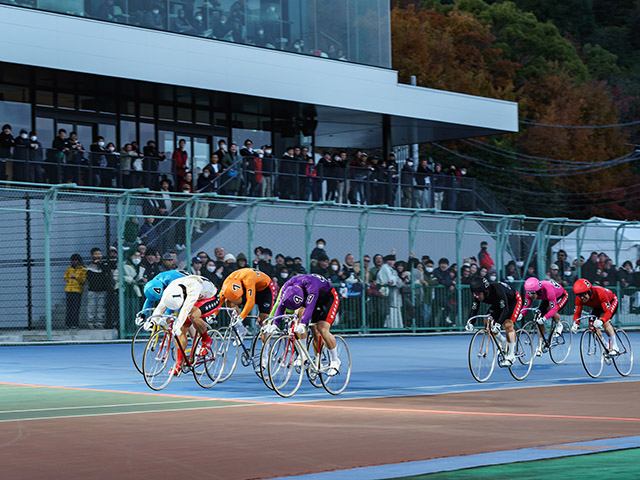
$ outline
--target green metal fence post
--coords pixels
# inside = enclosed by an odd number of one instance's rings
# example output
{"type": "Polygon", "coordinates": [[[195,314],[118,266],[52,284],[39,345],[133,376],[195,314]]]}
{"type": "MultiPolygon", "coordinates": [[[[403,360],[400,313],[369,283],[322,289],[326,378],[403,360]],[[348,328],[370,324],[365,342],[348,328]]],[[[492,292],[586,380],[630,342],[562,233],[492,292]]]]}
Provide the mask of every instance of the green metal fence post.
{"type": "Polygon", "coordinates": [[[253,200],[249,206],[249,209],[247,215],[247,226],[248,232],[247,237],[248,241],[247,264],[251,265],[252,259],[251,255],[253,250],[253,242],[255,231],[255,227],[257,223],[257,217],[261,204],[267,201],[272,201],[275,199],[268,197],[253,200]]]}
{"type": "MultiPolygon", "coordinates": [[[[192,247],[193,229],[199,205],[201,200],[214,194],[206,192],[208,193],[193,194],[187,202],[185,206],[185,243],[186,247],[185,251],[186,257],[186,265],[189,265],[190,260],[192,257],[192,247]]],[[[188,270],[188,267],[184,268],[188,270]]]]}
{"type": "Polygon", "coordinates": [[[581,222],[580,226],[577,228],[578,232],[576,236],[576,257],[578,260],[579,269],[578,267],[578,277],[582,277],[582,268],[579,261],[581,252],[582,251],[582,247],[584,243],[586,232],[586,226],[593,223],[598,223],[601,221],[598,219],[592,219],[586,220],[581,222]]]}
{"type": "Polygon", "coordinates": [[[308,270],[310,267],[311,239],[312,234],[318,207],[322,206],[333,205],[337,204],[333,201],[324,201],[311,204],[306,210],[305,215],[305,259],[308,270]]]}
{"type": "Polygon", "coordinates": [[[125,301],[124,268],[124,254],[123,245],[125,225],[129,215],[129,209],[132,195],[151,192],[148,188],[138,188],[125,191],[118,197],[117,208],[117,242],[118,260],[117,264],[118,270],[118,292],[119,314],[119,338],[123,339],[126,335],[125,301]]]}
{"type": "MultiPolygon", "coordinates": [[[[462,264],[461,247],[463,236],[461,229],[466,223],[468,217],[472,215],[485,216],[484,212],[477,211],[473,212],[466,212],[460,215],[456,221],[455,237],[456,239],[456,262],[459,267],[459,272],[462,264]]],[[[461,283],[457,277],[455,286],[457,295],[457,302],[459,307],[457,313],[457,322],[459,330],[463,328],[462,315],[462,292],[461,283]]]]}
{"type": "Polygon", "coordinates": [[[361,264],[361,270],[363,278],[363,294],[361,298],[361,316],[362,314],[361,323],[363,333],[367,333],[368,329],[366,321],[366,310],[367,282],[368,278],[365,278],[364,247],[365,236],[368,228],[371,206],[364,206],[359,216],[359,220],[358,224],[359,228],[359,256],[361,264]]]}
{"type": "MultiPolygon", "coordinates": [[[[520,219],[525,219],[526,217],[522,215],[506,215],[498,223],[496,230],[496,264],[498,272],[504,272],[504,255],[508,248],[510,249],[508,240],[507,229],[508,224],[513,220],[520,219]]],[[[498,278],[502,279],[504,273],[500,273],[498,278]]]]}
{"type": "Polygon", "coordinates": [[[567,218],[549,218],[541,221],[536,231],[538,252],[537,259],[537,268],[538,278],[544,279],[543,272],[546,272],[547,251],[550,240],[549,232],[553,222],[565,223],[570,220],[567,218]]]}
{"type": "MultiPolygon", "coordinates": [[[[627,226],[632,225],[636,225],[640,224],[640,221],[624,221],[616,228],[615,233],[614,239],[615,249],[615,264],[619,269],[621,268],[620,261],[620,252],[622,245],[622,236],[627,226]]],[[[616,281],[616,289],[619,301],[621,315],[631,312],[625,312],[622,308],[623,293],[621,283],[620,281],[616,281]]],[[[620,315],[617,315],[614,322],[618,324],[620,323],[620,315]]]]}
{"type": "MultiPolygon", "coordinates": [[[[410,254],[415,251],[414,248],[419,222],[423,213],[431,213],[435,212],[435,208],[427,208],[425,209],[417,209],[410,215],[408,229],[409,229],[408,242],[408,250],[410,254]]],[[[410,268],[411,278],[410,291],[411,289],[411,301],[414,306],[414,316],[412,324],[412,332],[416,333],[417,329],[416,320],[419,307],[416,303],[415,295],[414,269],[412,263],[410,268]]]]}
{"type": "Polygon", "coordinates": [[[77,184],[60,184],[51,186],[45,194],[43,201],[44,240],[45,286],[45,319],[47,340],[52,340],[52,314],[51,275],[51,262],[50,239],[51,222],[53,214],[58,191],[63,188],[76,188],[77,184]]]}

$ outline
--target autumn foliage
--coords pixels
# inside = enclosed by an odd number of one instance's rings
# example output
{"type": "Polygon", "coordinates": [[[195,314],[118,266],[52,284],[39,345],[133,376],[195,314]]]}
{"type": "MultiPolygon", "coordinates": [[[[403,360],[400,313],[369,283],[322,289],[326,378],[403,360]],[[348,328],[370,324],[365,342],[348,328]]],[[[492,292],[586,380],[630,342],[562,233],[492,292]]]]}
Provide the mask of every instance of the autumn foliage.
{"type": "MultiPolygon", "coordinates": [[[[503,99],[518,102],[520,119],[539,124],[579,126],[616,124],[620,122],[613,96],[605,82],[590,77],[574,45],[564,39],[553,25],[539,23],[533,15],[521,12],[511,3],[488,4],[480,0],[458,0],[455,5],[442,5],[439,1],[431,0],[417,6],[411,2],[396,2],[391,15],[393,68],[399,71],[400,81],[408,83],[411,75],[416,75],[419,86],[503,99]]],[[[619,218],[640,218],[640,204],[630,192],[640,181],[627,162],[587,174],[580,173],[630,152],[624,130],[618,128],[596,129],[570,129],[525,125],[518,134],[479,139],[489,144],[527,155],[561,161],[527,161],[527,157],[511,158],[479,150],[462,142],[448,142],[447,147],[495,165],[496,169],[483,167],[470,161],[470,170],[474,176],[496,186],[495,193],[513,212],[539,216],[558,215],[573,217],[601,216],[619,218]],[[583,170],[574,168],[572,174],[554,175],[560,164],[571,167],[574,162],[590,162],[583,170]]]]}

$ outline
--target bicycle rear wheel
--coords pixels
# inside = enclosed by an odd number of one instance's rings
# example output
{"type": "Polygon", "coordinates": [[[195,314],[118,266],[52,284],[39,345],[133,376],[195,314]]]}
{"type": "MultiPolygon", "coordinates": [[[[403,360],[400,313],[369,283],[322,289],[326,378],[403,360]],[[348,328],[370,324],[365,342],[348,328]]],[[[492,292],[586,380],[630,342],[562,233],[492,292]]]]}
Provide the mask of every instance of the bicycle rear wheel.
{"type": "MultiPolygon", "coordinates": [[[[263,375],[267,372],[261,367],[261,357],[263,350],[262,334],[258,328],[254,335],[250,349],[251,360],[251,364],[254,371],[259,378],[263,379],[263,375]]],[[[264,362],[264,365],[266,369],[266,362],[264,362]]]]}
{"type": "Polygon", "coordinates": [[[584,367],[589,376],[593,378],[598,378],[602,372],[604,364],[603,350],[601,341],[595,336],[597,335],[594,331],[587,329],[582,333],[580,341],[580,348],[581,360],[584,367]]]}
{"type": "Polygon", "coordinates": [[[304,359],[298,350],[295,340],[289,335],[283,335],[272,342],[269,349],[268,364],[268,375],[274,390],[281,396],[286,398],[292,396],[299,388],[301,383],[304,368],[302,367],[304,359]]]}
{"type": "Polygon", "coordinates": [[[471,373],[475,380],[479,382],[485,382],[490,378],[495,367],[496,357],[496,347],[495,343],[485,328],[475,332],[470,342],[468,354],[468,362],[471,373]]]}
{"type": "Polygon", "coordinates": [[[624,330],[620,328],[616,328],[615,331],[618,345],[619,353],[618,355],[612,357],[616,369],[621,376],[628,376],[631,372],[633,365],[633,352],[629,337],[624,330]]]}
{"type": "Polygon", "coordinates": [[[531,339],[532,344],[535,350],[538,346],[540,342],[540,332],[537,323],[534,321],[528,321],[523,325],[522,330],[526,331],[529,335],[531,339]]]}
{"type": "Polygon", "coordinates": [[[143,373],[142,364],[142,360],[144,353],[146,345],[152,333],[156,331],[157,327],[155,327],[150,331],[145,330],[141,324],[136,330],[133,336],[131,346],[131,353],[133,362],[136,368],[141,374],[143,373]]]}
{"type": "Polygon", "coordinates": [[[227,380],[234,372],[238,362],[240,347],[239,342],[231,327],[226,326],[218,329],[219,332],[222,337],[222,341],[218,344],[218,348],[216,350],[216,355],[224,357],[223,369],[218,382],[221,383],[227,380]]]}
{"type": "Polygon", "coordinates": [[[534,347],[529,333],[522,329],[516,331],[515,361],[509,368],[510,373],[516,380],[521,381],[525,379],[529,374],[533,365],[534,351],[534,347]]]}
{"type": "Polygon", "coordinates": [[[145,347],[142,362],[143,376],[146,384],[153,390],[161,390],[170,382],[173,375],[173,367],[175,363],[173,350],[177,348],[171,332],[163,330],[157,330],[150,338],[145,347]]]}
{"type": "Polygon", "coordinates": [[[306,345],[309,355],[313,360],[313,366],[309,366],[306,369],[306,375],[312,385],[317,388],[322,388],[322,384],[319,372],[322,364],[328,364],[327,352],[325,348],[323,348],[323,343],[320,339],[320,355],[318,356],[313,345],[313,335],[309,332],[306,345]]]}
{"type": "Polygon", "coordinates": [[[573,336],[570,329],[570,325],[566,321],[562,321],[559,323],[562,327],[562,333],[557,335],[555,332],[556,325],[553,325],[554,330],[551,335],[550,346],[550,357],[555,364],[561,364],[566,361],[570,353],[572,344],[573,336]]]}
{"type": "Polygon", "coordinates": [[[337,343],[336,349],[341,364],[336,375],[330,375],[326,369],[329,365],[329,355],[326,355],[326,358],[321,365],[320,379],[326,391],[333,395],[337,395],[343,392],[349,383],[351,372],[351,360],[350,351],[346,342],[342,336],[338,335],[334,335],[337,343]]]}
{"type": "Polygon", "coordinates": [[[224,369],[225,359],[224,355],[220,355],[217,353],[223,340],[222,336],[217,329],[211,329],[207,332],[212,339],[212,343],[211,348],[207,351],[205,355],[198,355],[201,344],[201,338],[199,334],[193,344],[193,350],[196,354],[192,355],[193,361],[192,369],[195,380],[202,388],[211,388],[218,383],[224,369]]]}
{"type": "Polygon", "coordinates": [[[277,334],[273,334],[266,337],[261,349],[259,359],[258,358],[259,365],[259,369],[263,375],[261,377],[265,385],[268,388],[272,390],[274,389],[271,379],[269,375],[268,369],[270,350],[272,345],[281,335],[277,334]]]}

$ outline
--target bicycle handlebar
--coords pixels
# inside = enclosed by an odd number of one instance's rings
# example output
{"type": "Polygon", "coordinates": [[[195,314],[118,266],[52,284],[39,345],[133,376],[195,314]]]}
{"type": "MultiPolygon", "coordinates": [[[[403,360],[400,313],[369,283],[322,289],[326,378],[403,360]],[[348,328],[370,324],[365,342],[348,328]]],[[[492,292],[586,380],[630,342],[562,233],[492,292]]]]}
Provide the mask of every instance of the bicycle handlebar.
{"type": "Polygon", "coordinates": [[[152,308],[147,308],[149,309],[144,309],[140,311],[136,314],[135,320],[135,324],[136,326],[140,326],[144,321],[147,317],[149,313],[153,312],[156,309],[152,308]]]}
{"type": "Polygon", "coordinates": [[[153,316],[147,317],[144,323],[144,329],[148,331],[151,330],[154,325],[162,326],[167,327],[172,323],[175,316],[171,315],[157,315],[153,316]]]}

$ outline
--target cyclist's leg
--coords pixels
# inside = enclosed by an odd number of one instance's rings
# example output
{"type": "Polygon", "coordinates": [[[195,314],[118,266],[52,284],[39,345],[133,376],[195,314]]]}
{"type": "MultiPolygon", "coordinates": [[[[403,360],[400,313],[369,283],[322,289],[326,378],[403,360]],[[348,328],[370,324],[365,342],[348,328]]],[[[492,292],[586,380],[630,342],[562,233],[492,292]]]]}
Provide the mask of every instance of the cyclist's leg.
{"type": "Polygon", "coordinates": [[[618,351],[619,350],[616,337],[614,328],[609,319],[608,321],[603,321],[603,326],[606,333],[609,338],[608,346],[606,340],[604,345],[607,346],[610,351],[614,350],[618,351]]]}

